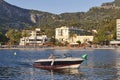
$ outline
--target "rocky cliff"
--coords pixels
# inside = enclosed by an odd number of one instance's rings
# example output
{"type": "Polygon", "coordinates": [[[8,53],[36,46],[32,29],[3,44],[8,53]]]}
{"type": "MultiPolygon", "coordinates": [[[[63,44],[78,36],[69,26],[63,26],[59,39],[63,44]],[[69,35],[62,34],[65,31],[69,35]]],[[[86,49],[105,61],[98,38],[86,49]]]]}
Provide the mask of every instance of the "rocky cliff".
{"type": "Polygon", "coordinates": [[[29,10],[17,7],[8,3],[3,0],[0,0],[0,27],[3,28],[1,27],[12,28],[19,28],[30,27],[36,24],[40,19],[44,18],[48,15],[53,15],[49,13],[48,12],[46,16],[46,12],[42,12],[33,10],[29,10]]]}

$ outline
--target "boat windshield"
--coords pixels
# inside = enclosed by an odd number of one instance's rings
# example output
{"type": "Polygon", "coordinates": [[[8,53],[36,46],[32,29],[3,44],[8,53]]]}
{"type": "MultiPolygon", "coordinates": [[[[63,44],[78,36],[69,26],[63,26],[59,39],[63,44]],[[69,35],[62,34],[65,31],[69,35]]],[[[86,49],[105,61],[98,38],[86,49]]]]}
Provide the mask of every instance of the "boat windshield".
{"type": "Polygon", "coordinates": [[[69,53],[67,53],[63,54],[63,56],[64,58],[71,57],[73,56],[69,53]]]}
{"type": "Polygon", "coordinates": [[[56,59],[57,58],[61,58],[61,55],[54,55],[56,59]]]}
{"type": "Polygon", "coordinates": [[[54,55],[54,58],[66,58],[71,57],[73,56],[69,53],[65,53],[62,55],[54,55]]]}

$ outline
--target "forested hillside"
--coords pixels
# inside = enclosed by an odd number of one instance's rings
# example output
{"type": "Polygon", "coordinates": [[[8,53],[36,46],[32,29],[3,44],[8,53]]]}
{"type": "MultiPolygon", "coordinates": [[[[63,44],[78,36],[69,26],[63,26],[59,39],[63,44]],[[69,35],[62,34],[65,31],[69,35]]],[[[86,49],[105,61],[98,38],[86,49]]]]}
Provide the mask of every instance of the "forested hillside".
{"type": "Polygon", "coordinates": [[[116,0],[112,2],[100,4],[102,5],[99,7],[94,7],[90,8],[88,12],[83,12],[69,13],[65,13],[59,14],[59,15],[46,12],[39,11],[33,10],[23,9],[15,6],[8,3],[3,0],[0,0],[0,32],[4,33],[11,29],[15,29],[22,30],[26,28],[30,29],[31,28],[40,27],[46,34],[52,32],[52,33],[48,35],[50,36],[54,35],[54,30],[56,27],[60,27],[65,25],[66,26],[73,26],[87,30],[91,30],[95,29],[99,32],[96,34],[94,34],[96,43],[97,42],[104,41],[105,39],[110,40],[115,39],[116,22],[117,21],[115,20],[120,18],[120,0],[116,0]]]}

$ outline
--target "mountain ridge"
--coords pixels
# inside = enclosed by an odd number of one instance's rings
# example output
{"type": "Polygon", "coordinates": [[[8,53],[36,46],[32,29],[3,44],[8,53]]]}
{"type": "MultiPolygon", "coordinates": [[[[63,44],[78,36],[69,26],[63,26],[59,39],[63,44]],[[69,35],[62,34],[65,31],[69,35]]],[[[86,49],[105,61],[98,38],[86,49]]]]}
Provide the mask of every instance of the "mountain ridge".
{"type": "Polygon", "coordinates": [[[119,9],[117,9],[117,10],[111,7],[109,8],[105,8],[111,5],[120,3],[120,1],[118,0],[116,0],[112,2],[110,2],[110,5],[105,5],[108,3],[104,3],[100,6],[102,7],[97,7],[89,8],[91,9],[87,12],[83,12],[69,13],[62,13],[58,15],[47,12],[45,12],[34,10],[24,9],[10,4],[3,0],[0,0],[0,23],[0,31],[7,30],[11,28],[20,29],[26,28],[30,28],[34,26],[35,27],[42,27],[43,29],[46,28],[52,28],[59,27],[64,25],[69,26],[76,26],[80,28],[89,29],[95,29],[99,27],[100,27],[101,24],[98,24],[103,21],[105,20],[103,19],[108,19],[108,17],[111,21],[112,17],[114,19],[119,18],[119,15],[115,15],[119,13],[119,9]],[[113,11],[115,12],[117,13],[113,13],[113,11]]]}
{"type": "Polygon", "coordinates": [[[50,13],[38,11],[36,10],[31,10],[25,9],[12,5],[8,3],[3,0],[0,0],[0,20],[1,24],[0,22],[0,27],[12,28],[16,28],[21,29],[25,27],[32,27],[34,24],[35,26],[35,24],[39,19],[44,17],[45,16],[47,15],[45,14],[50,14],[50,13]]]}

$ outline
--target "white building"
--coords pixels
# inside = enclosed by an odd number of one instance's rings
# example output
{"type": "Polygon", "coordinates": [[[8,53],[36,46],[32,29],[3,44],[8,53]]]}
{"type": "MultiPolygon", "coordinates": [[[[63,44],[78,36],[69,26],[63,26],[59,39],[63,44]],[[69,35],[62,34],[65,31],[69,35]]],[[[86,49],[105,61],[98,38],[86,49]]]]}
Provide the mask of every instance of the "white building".
{"type": "Polygon", "coordinates": [[[118,40],[114,41],[110,41],[110,44],[115,44],[116,45],[120,44],[120,19],[117,19],[116,22],[116,39],[118,40]]]}
{"type": "Polygon", "coordinates": [[[120,19],[117,19],[116,24],[116,32],[117,40],[120,40],[120,19]]]}
{"type": "Polygon", "coordinates": [[[41,45],[47,42],[48,40],[47,36],[45,35],[41,35],[41,30],[38,28],[36,28],[33,32],[32,30],[29,37],[24,37],[20,39],[20,41],[19,45],[36,45],[34,44],[38,45],[41,45]]]}
{"type": "Polygon", "coordinates": [[[70,43],[76,43],[77,41],[81,41],[81,43],[88,42],[88,41],[93,41],[93,36],[92,35],[90,35],[90,32],[87,32],[82,29],[74,28],[73,27],[69,28],[69,27],[64,26],[60,28],[56,28],[55,32],[56,34],[55,34],[55,37],[57,40],[61,42],[66,42],[66,41],[70,43]],[[87,33],[87,34],[86,33],[87,33]],[[86,35],[85,35],[86,34],[86,35]]]}

